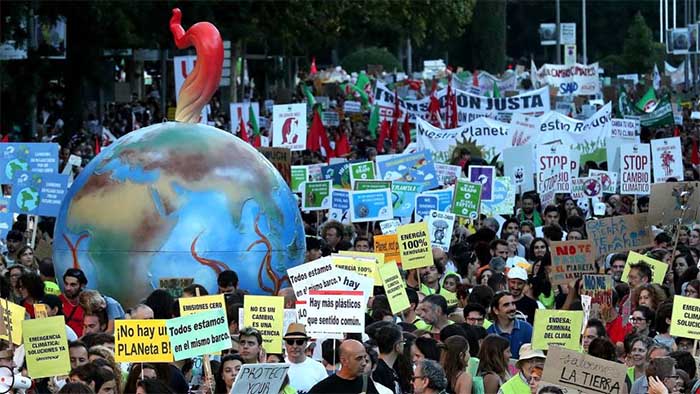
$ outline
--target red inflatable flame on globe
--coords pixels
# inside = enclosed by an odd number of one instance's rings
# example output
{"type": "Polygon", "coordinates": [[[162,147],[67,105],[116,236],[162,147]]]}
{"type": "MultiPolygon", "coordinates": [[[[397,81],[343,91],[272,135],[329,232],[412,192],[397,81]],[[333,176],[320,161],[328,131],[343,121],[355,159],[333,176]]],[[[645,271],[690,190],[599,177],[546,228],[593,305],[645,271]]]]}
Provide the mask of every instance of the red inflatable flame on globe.
{"type": "Polygon", "coordinates": [[[174,8],[170,22],[170,29],[172,33],[177,47],[183,49],[193,46],[196,48],[197,58],[193,71],[188,75],[179,93],[175,118],[177,122],[199,123],[202,108],[207,104],[219,86],[222,70],[224,51],[221,36],[217,28],[209,22],[198,22],[185,31],[181,25],[182,13],[179,8],[174,8]]]}

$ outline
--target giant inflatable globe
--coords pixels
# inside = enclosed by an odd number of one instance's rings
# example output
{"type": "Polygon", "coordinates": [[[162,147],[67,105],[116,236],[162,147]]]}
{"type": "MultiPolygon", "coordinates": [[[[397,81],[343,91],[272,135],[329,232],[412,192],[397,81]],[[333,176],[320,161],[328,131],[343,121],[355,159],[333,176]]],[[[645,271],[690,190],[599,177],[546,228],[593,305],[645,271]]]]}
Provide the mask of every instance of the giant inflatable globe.
{"type": "Polygon", "coordinates": [[[227,268],[238,272],[242,288],[256,294],[275,293],[285,279],[286,269],[303,262],[305,247],[303,227],[294,196],[276,169],[259,153],[248,144],[228,133],[209,126],[173,122],[155,125],[133,132],[120,139],[90,162],[72,185],[61,208],[55,231],[54,260],[59,277],[69,267],[79,267],[85,271],[90,287],[98,289],[132,306],[159,285],[159,278],[190,277],[212,291],[216,290],[216,275],[227,268]]]}

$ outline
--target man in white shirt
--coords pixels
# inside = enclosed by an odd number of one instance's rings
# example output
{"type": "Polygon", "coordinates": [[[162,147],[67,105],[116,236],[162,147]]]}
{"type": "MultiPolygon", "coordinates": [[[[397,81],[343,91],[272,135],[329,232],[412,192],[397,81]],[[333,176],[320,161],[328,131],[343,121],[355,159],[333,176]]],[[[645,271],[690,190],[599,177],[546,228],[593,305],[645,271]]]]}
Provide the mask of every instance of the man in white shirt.
{"type": "Polygon", "coordinates": [[[315,385],[322,380],[328,377],[325,367],[320,363],[306,356],[305,352],[309,338],[306,333],[305,325],[297,323],[291,323],[288,328],[286,333],[283,338],[285,343],[286,355],[285,361],[291,365],[288,371],[289,382],[290,386],[297,390],[298,394],[305,394],[315,385]]]}

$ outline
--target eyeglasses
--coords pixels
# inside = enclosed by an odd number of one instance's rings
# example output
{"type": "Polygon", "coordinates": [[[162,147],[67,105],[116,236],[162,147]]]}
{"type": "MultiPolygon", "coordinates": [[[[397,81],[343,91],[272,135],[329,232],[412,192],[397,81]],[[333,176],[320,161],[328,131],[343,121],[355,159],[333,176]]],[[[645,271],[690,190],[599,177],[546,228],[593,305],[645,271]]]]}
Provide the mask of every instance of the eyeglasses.
{"type": "Polygon", "coordinates": [[[297,345],[295,346],[300,346],[304,345],[307,341],[306,339],[285,339],[286,344],[290,346],[297,345]]]}
{"type": "Polygon", "coordinates": [[[425,376],[414,376],[410,379],[414,380],[417,379],[422,379],[427,377],[425,376]]]}

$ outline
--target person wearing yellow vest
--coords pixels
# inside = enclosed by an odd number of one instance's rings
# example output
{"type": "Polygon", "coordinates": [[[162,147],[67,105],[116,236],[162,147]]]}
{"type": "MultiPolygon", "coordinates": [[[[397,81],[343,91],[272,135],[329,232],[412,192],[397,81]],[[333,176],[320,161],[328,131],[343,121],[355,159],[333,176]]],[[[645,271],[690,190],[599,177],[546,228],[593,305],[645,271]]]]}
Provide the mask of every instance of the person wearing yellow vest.
{"type": "Polygon", "coordinates": [[[435,339],[439,339],[439,334],[442,329],[447,326],[455,323],[447,318],[447,303],[444,297],[438,294],[434,294],[424,298],[415,311],[429,328],[431,334],[435,339]]]}
{"type": "Polygon", "coordinates": [[[61,293],[60,289],[57,283],[56,284],[55,273],[53,263],[50,258],[46,258],[39,262],[39,271],[42,282],[43,280],[44,286],[45,294],[49,294],[59,296],[61,293]]]}
{"type": "Polygon", "coordinates": [[[531,372],[534,367],[544,368],[545,356],[542,350],[534,350],[529,342],[521,346],[519,353],[520,355],[516,366],[520,372],[508,380],[499,389],[498,394],[530,394],[531,392],[530,386],[531,372]]]}

